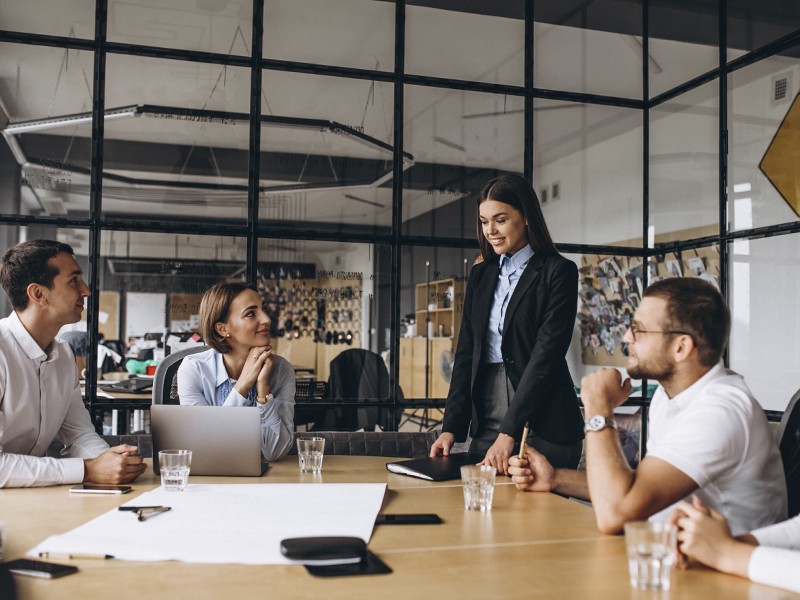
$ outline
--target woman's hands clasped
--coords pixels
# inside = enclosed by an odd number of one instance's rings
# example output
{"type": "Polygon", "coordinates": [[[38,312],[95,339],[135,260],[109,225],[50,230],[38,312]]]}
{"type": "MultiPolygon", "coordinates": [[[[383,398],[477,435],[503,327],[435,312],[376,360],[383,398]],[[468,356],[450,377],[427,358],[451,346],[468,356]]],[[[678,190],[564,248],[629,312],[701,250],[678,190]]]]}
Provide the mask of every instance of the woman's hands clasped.
{"type": "Polygon", "coordinates": [[[236,384],[235,388],[243,397],[247,397],[250,390],[254,385],[258,385],[257,391],[258,395],[264,397],[269,394],[268,379],[275,361],[272,352],[272,345],[254,347],[250,349],[246,360],[236,384]]]}

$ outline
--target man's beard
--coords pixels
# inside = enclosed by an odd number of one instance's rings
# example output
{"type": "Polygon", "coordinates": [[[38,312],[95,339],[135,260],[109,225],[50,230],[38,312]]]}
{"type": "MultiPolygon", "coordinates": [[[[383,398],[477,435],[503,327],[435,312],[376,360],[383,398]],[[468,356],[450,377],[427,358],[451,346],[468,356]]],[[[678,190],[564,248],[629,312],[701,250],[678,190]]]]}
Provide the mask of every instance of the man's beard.
{"type": "Polygon", "coordinates": [[[636,366],[627,368],[628,375],[634,379],[642,379],[655,380],[660,382],[669,381],[674,374],[675,366],[663,357],[654,361],[643,361],[637,356],[638,362],[636,366]]]}

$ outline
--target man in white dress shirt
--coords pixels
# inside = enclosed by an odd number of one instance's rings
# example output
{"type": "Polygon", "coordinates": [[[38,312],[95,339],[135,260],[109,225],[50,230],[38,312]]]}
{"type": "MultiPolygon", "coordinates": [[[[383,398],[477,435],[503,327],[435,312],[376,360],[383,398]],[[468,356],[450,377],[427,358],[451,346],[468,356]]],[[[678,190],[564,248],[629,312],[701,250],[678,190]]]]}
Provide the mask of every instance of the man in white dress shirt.
{"type": "Polygon", "coordinates": [[[0,320],[0,488],[55,485],[89,481],[97,483],[125,483],[135,480],[146,468],[136,446],[122,445],[110,448],[95,432],[81,396],[75,360],[67,344],[54,338],[61,327],[79,321],[89,290],[82,278],[82,271],[70,246],[52,240],[31,240],[14,246],[6,251],[0,264],[0,281],[14,310],[7,318],[0,320]],[[65,445],[60,459],[45,456],[50,444],[56,440],[65,445]]]}

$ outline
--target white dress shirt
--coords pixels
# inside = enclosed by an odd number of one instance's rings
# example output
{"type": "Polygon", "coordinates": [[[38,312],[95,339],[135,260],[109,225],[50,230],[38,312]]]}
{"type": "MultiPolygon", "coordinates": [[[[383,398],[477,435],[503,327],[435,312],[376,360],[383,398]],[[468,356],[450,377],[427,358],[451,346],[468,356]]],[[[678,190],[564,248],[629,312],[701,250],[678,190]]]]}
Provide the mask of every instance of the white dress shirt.
{"type": "Polygon", "coordinates": [[[797,568],[800,562],[800,515],[786,521],[762,528],[752,532],[760,544],[752,553],[748,567],[748,575],[753,581],[794,591],[800,593],[800,572],[797,568]]]}
{"type": "Polygon", "coordinates": [[[0,321],[0,487],[20,487],[54,485],[81,482],[85,476],[83,458],[93,458],[107,451],[109,447],[96,433],[82,399],[74,356],[66,343],[56,340],[51,343],[49,354],[40,348],[15,313],[0,321]],[[61,459],[44,457],[54,439],[65,444],[61,459]]]}

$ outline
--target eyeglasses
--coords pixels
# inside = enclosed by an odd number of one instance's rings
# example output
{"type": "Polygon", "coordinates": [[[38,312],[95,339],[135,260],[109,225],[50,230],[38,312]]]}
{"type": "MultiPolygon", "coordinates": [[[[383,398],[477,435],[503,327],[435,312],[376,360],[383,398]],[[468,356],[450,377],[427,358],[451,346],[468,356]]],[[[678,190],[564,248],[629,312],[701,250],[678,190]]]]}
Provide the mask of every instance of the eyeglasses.
{"type": "Polygon", "coordinates": [[[651,330],[643,330],[639,329],[635,326],[631,326],[630,329],[631,335],[635,343],[637,340],[637,335],[642,334],[651,334],[674,335],[689,335],[691,338],[691,334],[687,332],[678,330],[667,330],[663,331],[651,330]]]}

